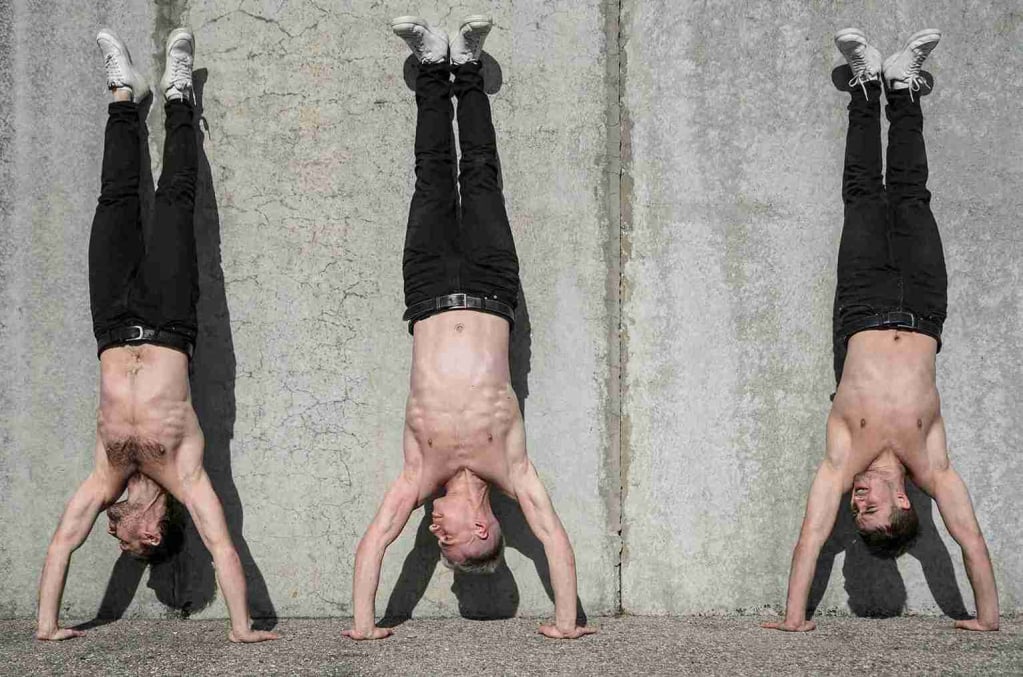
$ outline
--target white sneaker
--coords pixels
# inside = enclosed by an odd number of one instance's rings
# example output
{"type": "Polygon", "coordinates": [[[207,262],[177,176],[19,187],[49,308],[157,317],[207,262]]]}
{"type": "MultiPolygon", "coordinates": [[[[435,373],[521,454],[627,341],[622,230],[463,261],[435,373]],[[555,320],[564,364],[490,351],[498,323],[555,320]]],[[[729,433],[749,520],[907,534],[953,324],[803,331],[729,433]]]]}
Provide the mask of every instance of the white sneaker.
{"type": "Polygon", "coordinates": [[[922,85],[931,87],[920,74],[920,67],[930,53],[938,43],[941,37],[940,31],[936,29],[925,29],[911,36],[902,50],[890,56],[883,64],[883,77],[893,90],[909,89],[912,98],[914,92],[919,91],[922,85]]]}
{"type": "Polygon", "coordinates": [[[102,29],[98,34],[96,40],[103,53],[107,82],[107,88],[111,90],[122,89],[129,89],[132,94],[133,101],[138,103],[149,93],[150,89],[145,77],[134,67],[129,51],[121,39],[112,31],[108,29],[102,29]]]}
{"type": "Polygon", "coordinates": [[[479,60],[483,44],[492,27],[492,20],[488,17],[480,15],[475,15],[464,18],[456,36],[450,40],[450,58],[452,65],[460,65],[470,62],[475,62],[479,60]]]}
{"type": "Polygon", "coordinates": [[[853,72],[853,77],[849,82],[849,87],[861,86],[866,96],[866,82],[879,81],[882,68],[881,53],[868,43],[865,36],[858,28],[847,28],[836,32],[834,39],[836,45],[847,61],[853,72]]]}
{"type": "Polygon", "coordinates": [[[165,53],[166,58],[165,69],[160,82],[160,89],[166,101],[183,100],[190,101],[192,97],[193,84],[192,75],[194,46],[194,38],[190,30],[183,28],[178,28],[171,32],[167,39],[165,53]]]}
{"type": "Polygon", "coordinates": [[[442,63],[447,60],[449,51],[448,36],[444,31],[431,27],[424,19],[413,16],[403,16],[392,20],[392,29],[395,34],[404,39],[414,55],[421,63],[442,63]]]}

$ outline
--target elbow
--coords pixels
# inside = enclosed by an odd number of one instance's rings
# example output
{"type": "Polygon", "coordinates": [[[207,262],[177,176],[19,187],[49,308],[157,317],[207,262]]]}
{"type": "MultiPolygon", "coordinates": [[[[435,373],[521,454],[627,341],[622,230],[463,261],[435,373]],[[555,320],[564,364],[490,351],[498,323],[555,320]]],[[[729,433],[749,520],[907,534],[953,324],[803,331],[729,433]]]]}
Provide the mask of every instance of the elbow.
{"type": "Polygon", "coordinates": [[[241,567],[240,557],[237,551],[229,540],[228,542],[211,546],[210,551],[216,567],[222,569],[226,567],[241,567]]]}
{"type": "Polygon", "coordinates": [[[55,558],[68,557],[77,548],[79,544],[73,536],[64,532],[58,531],[53,537],[47,551],[47,558],[55,558]]]}
{"type": "Polygon", "coordinates": [[[968,561],[985,561],[989,559],[989,555],[985,540],[978,531],[960,539],[960,546],[963,550],[964,558],[968,561]]]}

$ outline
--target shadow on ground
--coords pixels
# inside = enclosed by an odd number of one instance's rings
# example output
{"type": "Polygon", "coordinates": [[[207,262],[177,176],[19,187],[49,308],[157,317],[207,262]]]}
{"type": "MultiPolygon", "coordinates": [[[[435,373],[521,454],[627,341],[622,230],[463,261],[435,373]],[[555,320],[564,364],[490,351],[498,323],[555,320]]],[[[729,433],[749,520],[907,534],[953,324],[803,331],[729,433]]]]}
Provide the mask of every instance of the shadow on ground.
{"type": "MultiPolygon", "coordinates": [[[[229,531],[242,562],[247,584],[249,610],[257,629],[269,629],[276,625],[277,617],[264,580],[243,536],[243,507],[231,472],[231,444],[236,416],[235,386],[236,363],[220,253],[220,220],[210,166],[203,143],[209,131],[202,114],[203,91],[208,75],[204,68],[194,73],[199,160],[194,222],[199,273],[200,297],[197,308],[199,332],[191,370],[191,383],[193,402],[206,442],[204,465],[224,509],[229,531]]],[[[183,618],[207,607],[215,599],[217,587],[212,560],[193,525],[189,522],[182,551],[170,560],[152,566],[147,584],[154,592],[158,600],[183,618]]],[[[147,564],[122,553],[114,566],[96,617],[78,627],[83,629],[102,625],[121,618],[134,597],[147,564]]],[[[143,140],[142,204],[145,210],[152,210],[154,192],[148,146],[143,140]]],[[[148,105],[140,113],[145,118],[149,110],[148,105]]]]}

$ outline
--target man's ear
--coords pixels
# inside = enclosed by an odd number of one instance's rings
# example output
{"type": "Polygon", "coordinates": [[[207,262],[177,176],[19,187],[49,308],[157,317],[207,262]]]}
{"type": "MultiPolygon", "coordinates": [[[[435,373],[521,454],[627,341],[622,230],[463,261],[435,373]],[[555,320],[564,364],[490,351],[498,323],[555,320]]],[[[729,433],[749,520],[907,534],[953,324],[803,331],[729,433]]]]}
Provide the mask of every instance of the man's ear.
{"type": "Polygon", "coordinates": [[[896,506],[903,510],[907,510],[911,508],[910,502],[906,493],[897,491],[894,496],[894,499],[896,506]]]}
{"type": "Polygon", "coordinates": [[[156,547],[162,542],[162,533],[145,530],[140,533],[140,542],[151,547],[156,547]]]}
{"type": "Polygon", "coordinates": [[[473,525],[473,534],[481,540],[487,540],[489,537],[489,526],[484,521],[475,521],[473,525]]]}

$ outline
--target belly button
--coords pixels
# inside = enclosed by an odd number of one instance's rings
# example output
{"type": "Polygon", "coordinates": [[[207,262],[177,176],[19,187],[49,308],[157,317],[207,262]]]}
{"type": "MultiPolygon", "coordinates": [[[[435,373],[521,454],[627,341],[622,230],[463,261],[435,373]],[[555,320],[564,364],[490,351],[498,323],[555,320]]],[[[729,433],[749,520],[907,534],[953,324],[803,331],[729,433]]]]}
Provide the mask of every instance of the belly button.
{"type": "Polygon", "coordinates": [[[860,423],[860,427],[862,428],[866,427],[867,422],[866,421],[865,419],[861,419],[860,423]]]}
{"type": "Polygon", "coordinates": [[[455,328],[457,332],[462,332],[464,328],[464,325],[460,323],[458,324],[456,324],[455,328]]]}
{"type": "Polygon", "coordinates": [[[427,442],[429,447],[432,447],[432,439],[430,439],[428,438],[427,442]]]}
{"type": "Polygon", "coordinates": [[[922,428],[922,420],[920,419],[917,420],[917,425],[918,429],[921,428],[922,428]]]}

